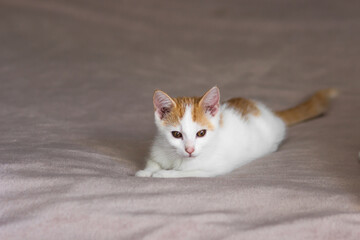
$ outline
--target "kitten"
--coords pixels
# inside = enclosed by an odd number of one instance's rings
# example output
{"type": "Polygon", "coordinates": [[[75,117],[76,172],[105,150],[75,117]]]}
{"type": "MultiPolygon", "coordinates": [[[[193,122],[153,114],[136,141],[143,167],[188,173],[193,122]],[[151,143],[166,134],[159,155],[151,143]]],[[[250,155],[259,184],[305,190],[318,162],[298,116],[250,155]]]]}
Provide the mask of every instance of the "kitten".
{"type": "Polygon", "coordinates": [[[337,96],[337,89],[326,89],[317,92],[307,100],[294,108],[277,112],[273,112],[260,102],[239,98],[234,98],[220,104],[220,92],[218,87],[213,87],[201,97],[186,97],[172,98],[164,92],[159,90],[155,91],[153,99],[155,114],[155,122],[158,129],[145,169],[137,172],[135,176],[142,177],[177,178],[186,177],[211,177],[227,173],[255,159],[277,150],[279,145],[285,137],[286,127],[323,114],[328,108],[330,99],[337,96]]]}

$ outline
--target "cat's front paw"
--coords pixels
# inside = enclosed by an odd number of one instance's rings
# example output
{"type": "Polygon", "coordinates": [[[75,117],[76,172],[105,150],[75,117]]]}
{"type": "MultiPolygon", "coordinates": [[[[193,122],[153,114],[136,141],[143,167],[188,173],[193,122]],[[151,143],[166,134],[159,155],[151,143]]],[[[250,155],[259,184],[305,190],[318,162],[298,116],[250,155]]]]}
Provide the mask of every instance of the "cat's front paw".
{"type": "Polygon", "coordinates": [[[152,174],[154,174],[150,171],[144,170],[140,170],[136,172],[135,176],[140,177],[151,177],[152,174]]]}
{"type": "Polygon", "coordinates": [[[159,171],[158,171],[152,174],[152,177],[159,178],[177,178],[178,176],[177,171],[171,170],[161,170],[159,171]]]}

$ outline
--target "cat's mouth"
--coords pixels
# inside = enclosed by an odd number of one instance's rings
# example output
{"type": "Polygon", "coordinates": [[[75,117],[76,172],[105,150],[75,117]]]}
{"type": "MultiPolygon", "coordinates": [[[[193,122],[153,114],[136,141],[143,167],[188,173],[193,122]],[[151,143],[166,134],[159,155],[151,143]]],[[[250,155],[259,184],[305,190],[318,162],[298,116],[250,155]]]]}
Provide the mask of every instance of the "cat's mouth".
{"type": "Polygon", "coordinates": [[[193,154],[190,154],[183,156],[187,159],[191,159],[196,157],[197,156],[193,154]]]}

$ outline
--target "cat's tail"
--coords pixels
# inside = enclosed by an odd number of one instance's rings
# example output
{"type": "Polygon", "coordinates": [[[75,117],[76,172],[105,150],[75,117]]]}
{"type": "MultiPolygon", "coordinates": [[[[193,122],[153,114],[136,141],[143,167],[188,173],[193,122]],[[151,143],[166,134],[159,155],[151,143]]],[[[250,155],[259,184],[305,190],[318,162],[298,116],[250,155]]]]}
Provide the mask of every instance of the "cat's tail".
{"type": "Polygon", "coordinates": [[[330,88],[318,91],[305,101],[294,107],[286,110],[274,112],[279,117],[285,122],[287,126],[290,126],[304,121],[318,116],[324,114],[328,109],[330,104],[330,100],[338,96],[338,90],[334,88],[330,88]]]}

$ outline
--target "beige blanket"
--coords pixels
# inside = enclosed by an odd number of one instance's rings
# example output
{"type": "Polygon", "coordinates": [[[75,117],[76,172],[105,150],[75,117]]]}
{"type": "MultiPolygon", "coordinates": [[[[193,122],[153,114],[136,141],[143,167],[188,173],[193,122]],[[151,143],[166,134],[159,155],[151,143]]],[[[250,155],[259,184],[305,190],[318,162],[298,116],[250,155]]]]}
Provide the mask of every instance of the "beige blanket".
{"type": "Polygon", "coordinates": [[[358,158],[360,147],[360,16],[356,1],[285,1],[280,0],[208,1],[179,1],[139,0],[135,1],[61,0],[0,0],[0,239],[97,239],[348,239],[360,240],[360,166],[358,158]],[[145,179],[132,176],[142,165],[155,130],[153,119],[152,95],[154,89],[161,89],[172,95],[199,95],[214,85],[219,85],[223,100],[237,96],[258,99],[277,111],[294,105],[316,90],[330,86],[339,88],[341,94],[326,116],[289,128],[286,140],[278,151],[255,161],[225,176],[206,179],[145,179]]]}

